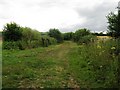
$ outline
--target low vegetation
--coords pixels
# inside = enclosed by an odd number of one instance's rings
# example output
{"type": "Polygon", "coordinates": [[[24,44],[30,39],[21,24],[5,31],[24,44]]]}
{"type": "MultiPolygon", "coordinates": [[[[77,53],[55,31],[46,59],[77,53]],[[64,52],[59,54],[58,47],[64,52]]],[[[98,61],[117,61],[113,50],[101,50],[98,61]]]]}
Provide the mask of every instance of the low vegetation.
{"type": "Polygon", "coordinates": [[[120,54],[120,18],[120,12],[118,12],[118,15],[112,13],[107,16],[109,27],[108,25],[109,30],[107,34],[99,33],[91,33],[90,30],[89,30],[85,28],[76,30],[73,34],[73,32],[62,33],[57,29],[51,29],[47,32],[40,32],[36,30],[32,29],[28,27],[23,27],[13,22],[9,23],[7,23],[4,27],[2,34],[3,34],[3,43],[2,41],[2,37],[0,37],[0,46],[3,50],[2,51],[2,84],[3,88],[88,88],[86,89],[93,88],[120,88],[120,60],[119,62],[120,54]],[[105,35],[103,36],[100,35],[105,35]]]}
{"type": "Polygon", "coordinates": [[[58,43],[57,42],[57,40],[56,39],[45,34],[41,34],[39,31],[31,29],[32,28],[26,27],[22,27],[17,24],[13,22],[11,23],[5,25],[7,26],[4,26],[3,33],[3,49],[9,49],[7,50],[14,49],[19,49],[21,50],[34,48],[41,47],[46,47],[50,45],[58,43]]]}
{"type": "Polygon", "coordinates": [[[12,87],[13,88],[17,88],[15,87],[22,88],[72,88],[100,88],[98,87],[107,88],[114,88],[118,87],[118,70],[118,54],[116,53],[117,47],[116,41],[111,40],[103,43],[102,41],[97,42],[89,44],[90,45],[78,45],[70,41],[68,41],[58,45],[53,45],[46,48],[41,48],[43,47],[33,49],[23,50],[24,51],[18,50],[3,50],[3,87],[6,88],[12,87]]]}

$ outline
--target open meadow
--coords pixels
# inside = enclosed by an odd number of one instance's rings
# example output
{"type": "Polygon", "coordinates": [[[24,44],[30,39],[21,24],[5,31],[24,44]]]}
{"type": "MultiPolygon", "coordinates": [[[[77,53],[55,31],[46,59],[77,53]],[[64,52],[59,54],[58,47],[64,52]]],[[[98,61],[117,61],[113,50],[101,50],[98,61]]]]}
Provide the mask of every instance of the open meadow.
{"type": "Polygon", "coordinates": [[[105,89],[120,90],[120,0],[0,0],[0,16],[0,60],[0,89],[6,90],[13,89],[31,89],[35,90],[44,89],[60,89],[71,89],[80,90],[85,89],[89,90],[96,89],[104,90],[105,89]]]}
{"type": "Polygon", "coordinates": [[[100,88],[98,87],[107,88],[112,88],[119,87],[118,84],[118,75],[117,71],[118,67],[118,55],[115,54],[114,51],[117,47],[117,45],[114,40],[109,40],[104,42],[102,41],[97,42],[88,44],[89,45],[78,45],[75,43],[71,41],[64,41],[63,43],[56,45],[52,45],[48,47],[41,47],[33,49],[21,50],[3,50],[3,62],[2,60],[3,68],[3,78],[2,76],[3,81],[2,86],[3,84],[3,88],[10,88],[8,87],[15,88],[100,88]]]}

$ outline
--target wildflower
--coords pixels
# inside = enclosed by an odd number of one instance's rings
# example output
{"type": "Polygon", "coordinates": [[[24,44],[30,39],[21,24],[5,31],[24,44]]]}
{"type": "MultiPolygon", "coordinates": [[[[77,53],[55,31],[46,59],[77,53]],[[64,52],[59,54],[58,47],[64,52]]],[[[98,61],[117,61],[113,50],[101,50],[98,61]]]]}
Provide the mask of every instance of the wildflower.
{"type": "Polygon", "coordinates": [[[102,66],[101,64],[100,68],[104,67],[102,66]]]}
{"type": "Polygon", "coordinates": [[[111,47],[111,49],[117,49],[115,47],[111,47]]]}
{"type": "Polygon", "coordinates": [[[104,52],[105,52],[105,50],[101,51],[104,52]]]}
{"type": "Polygon", "coordinates": [[[3,76],[6,78],[7,78],[7,76],[3,76]]]}
{"type": "Polygon", "coordinates": [[[98,44],[97,48],[101,48],[100,44],[99,46],[98,44]]]}

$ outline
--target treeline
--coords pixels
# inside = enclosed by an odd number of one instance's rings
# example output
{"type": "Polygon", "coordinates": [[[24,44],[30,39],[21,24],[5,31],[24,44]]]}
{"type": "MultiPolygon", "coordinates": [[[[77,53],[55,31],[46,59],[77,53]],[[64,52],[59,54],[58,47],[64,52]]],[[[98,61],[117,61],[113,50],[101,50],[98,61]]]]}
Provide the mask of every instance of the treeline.
{"type": "Polygon", "coordinates": [[[62,43],[65,40],[71,40],[79,44],[87,44],[91,42],[94,42],[96,38],[96,36],[111,36],[115,38],[115,39],[120,38],[120,10],[118,10],[118,14],[114,14],[113,12],[109,13],[107,17],[108,22],[109,26],[108,24],[108,30],[107,34],[103,34],[102,32],[98,33],[91,33],[90,30],[86,29],[87,28],[81,29],[79,29],[74,32],[76,33],[70,32],[66,33],[62,33],[57,29],[53,28],[55,29],[50,29],[49,32],[44,33],[40,32],[39,32],[36,30],[34,30],[28,27],[24,27],[20,26],[17,24],[13,22],[12,23],[8,23],[5,25],[2,34],[3,32],[3,41],[4,39],[3,45],[3,49],[21,49],[34,48],[42,46],[42,47],[46,47],[50,45],[58,43],[62,43]]]}
{"type": "Polygon", "coordinates": [[[22,50],[32,48],[42,47],[46,47],[53,44],[61,43],[65,40],[71,40],[79,44],[87,44],[96,40],[96,36],[111,36],[116,39],[120,37],[120,11],[118,11],[118,14],[110,13],[107,17],[109,25],[108,26],[108,30],[107,34],[103,34],[102,32],[98,33],[91,33],[90,30],[89,30],[85,28],[76,30],[74,34],[73,32],[62,33],[58,30],[60,29],[51,29],[47,32],[43,33],[36,30],[32,29],[28,27],[24,27],[20,26],[14,22],[8,23],[4,26],[2,34],[3,34],[3,49],[20,49],[22,50]]]}
{"type": "Polygon", "coordinates": [[[77,32],[73,33],[74,32],[62,33],[58,30],[60,29],[51,29],[47,32],[40,32],[36,30],[32,29],[28,27],[23,27],[19,25],[14,22],[10,22],[12,23],[7,23],[4,27],[2,34],[3,34],[3,49],[18,49],[22,50],[27,49],[41,47],[47,47],[47,46],[59,43],[61,43],[65,40],[71,40],[79,44],[83,44],[82,43],[86,44],[92,41],[93,42],[95,38],[95,34],[94,36],[90,31],[90,30],[83,28],[85,29],[80,29],[75,31],[77,32]]]}
{"type": "Polygon", "coordinates": [[[57,42],[55,38],[48,36],[50,35],[44,34],[43,34],[39,32],[36,30],[34,30],[28,27],[24,27],[20,26],[17,24],[13,22],[11,23],[9,23],[5,25],[2,33],[3,35],[3,49],[19,49],[23,50],[25,49],[36,48],[41,46],[42,47],[46,47],[53,44],[56,44],[57,42]]]}

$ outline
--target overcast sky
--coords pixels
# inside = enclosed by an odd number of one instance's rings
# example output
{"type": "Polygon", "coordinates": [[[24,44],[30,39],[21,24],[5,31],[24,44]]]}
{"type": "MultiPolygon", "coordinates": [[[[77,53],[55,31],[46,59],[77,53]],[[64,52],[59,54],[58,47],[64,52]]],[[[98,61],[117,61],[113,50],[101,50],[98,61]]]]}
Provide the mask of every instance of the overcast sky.
{"type": "Polygon", "coordinates": [[[30,28],[35,29],[41,32],[43,32],[47,31],[51,28],[57,28],[62,32],[67,32],[74,31],[80,28],[87,28],[91,30],[92,31],[103,31],[107,30],[107,23],[106,14],[107,16],[109,12],[114,11],[114,12],[118,10],[116,9],[115,9],[119,0],[0,0],[0,30],[2,29],[5,24],[11,22],[15,22],[20,25],[23,26],[32,27],[30,28]]]}

